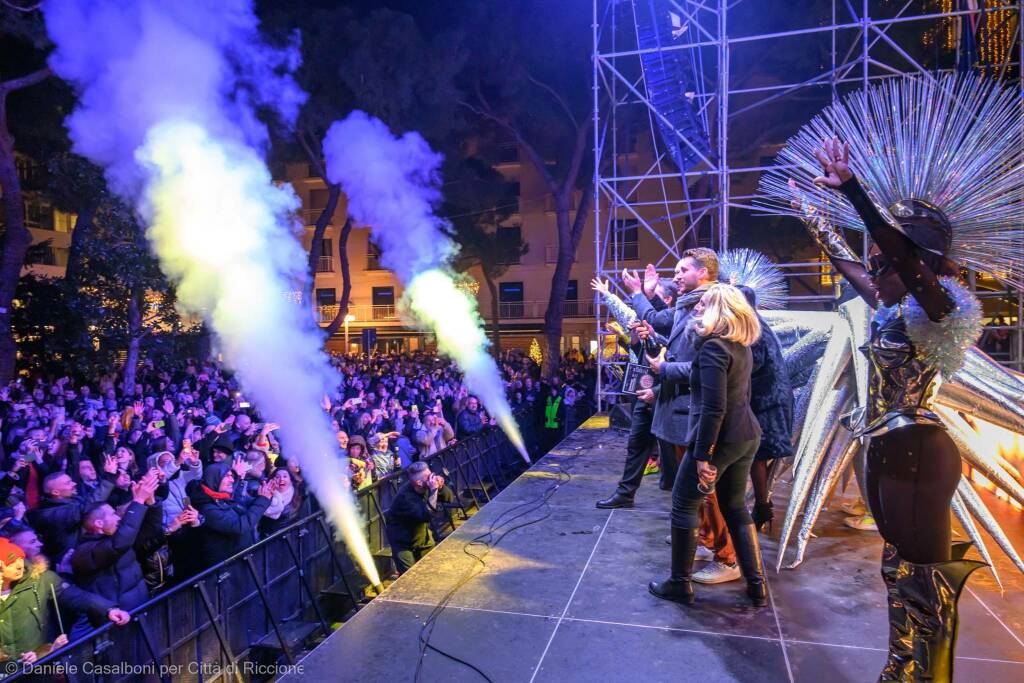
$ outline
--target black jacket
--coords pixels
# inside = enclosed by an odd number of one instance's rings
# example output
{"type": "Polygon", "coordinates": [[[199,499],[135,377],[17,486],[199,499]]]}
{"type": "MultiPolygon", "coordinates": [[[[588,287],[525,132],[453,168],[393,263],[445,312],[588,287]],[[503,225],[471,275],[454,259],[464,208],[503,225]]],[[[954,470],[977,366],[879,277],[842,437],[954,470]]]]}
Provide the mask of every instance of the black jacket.
{"type": "Polygon", "coordinates": [[[750,348],[715,336],[697,338],[696,346],[697,354],[690,368],[690,390],[691,402],[686,443],[691,455],[698,460],[709,460],[713,463],[717,444],[745,442],[760,437],[761,429],[750,407],[752,356],[750,348]]]}
{"type": "MultiPolygon", "coordinates": [[[[430,530],[431,511],[427,503],[430,493],[428,488],[418,493],[410,482],[406,482],[397,492],[386,515],[387,531],[391,544],[403,548],[429,548],[435,544],[430,530]]],[[[438,492],[437,500],[438,504],[451,502],[454,497],[450,488],[444,486],[438,492]]]]}
{"type": "Polygon", "coordinates": [[[103,620],[109,610],[116,606],[111,602],[68,583],[47,568],[45,561],[30,562],[26,561],[25,576],[12,587],[11,593],[6,600],[0,601],[0,647],[3,657],[17,659],[22,653],[35,650],[44,644],[51,643],[59,633],[58,623],[53,603],[53,594],[56,593],[65,629],[70,629],[78,613],[86,612],[95,622],[103,620]]]}
{"type": "Polygon", "coordinates": [[[82,536],[71,558],[71,566],[75,580],[78,585],[115,603],[122,609],[131,610],[146,601],[150,597],[134,547],[146,515],[147,507],[133,500],[129,505],[114,535],[86,534],[82,536]]]}
{"type": "Polygon", "coordinates": [[[36,509],[28,511],[26,516],[29,524],[36,530],[43,542],[43,554],[59,563],[66,552],[75,545],[85,508],[94,502],[106,501],[114,488],[114,482],[106,476],[102,476],[99,485],[93,489],[81,493],[74,498],[58,500],[44,497],[36,509]]]}
{"type": "Polygon", "coordinates": [[[188,487],[191,503],[204,520],[198,531],[198,546],[192,550],[199,555],[202,568],[208,568],[233,556],[257,542],[258,538],[258,525],[264,513],[271,503],[270,499],[262,496],[242,501],[235,496],[227,500],[214,499],[202,490],[202,481],[193,481],[188,487]]]}

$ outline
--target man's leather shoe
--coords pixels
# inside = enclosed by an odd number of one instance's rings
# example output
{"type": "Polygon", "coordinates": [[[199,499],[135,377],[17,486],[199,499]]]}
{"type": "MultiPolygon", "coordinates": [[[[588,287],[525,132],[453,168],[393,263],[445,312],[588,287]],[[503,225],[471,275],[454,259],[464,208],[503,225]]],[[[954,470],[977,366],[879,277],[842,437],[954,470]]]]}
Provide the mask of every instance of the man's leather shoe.
{"type": "Polygon", "coordinates": [[[631,508],[634,506],[634,499],[617,493],[607,499],[596,502],[596,507],[600,509],[631,508]]]}

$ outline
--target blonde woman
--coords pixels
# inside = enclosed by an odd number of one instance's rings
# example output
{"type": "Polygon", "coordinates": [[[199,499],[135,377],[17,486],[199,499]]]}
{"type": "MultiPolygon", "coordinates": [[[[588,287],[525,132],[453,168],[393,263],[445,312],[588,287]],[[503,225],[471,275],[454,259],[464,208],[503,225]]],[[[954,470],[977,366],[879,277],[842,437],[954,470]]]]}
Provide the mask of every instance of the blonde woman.
{"type": "Polygon", "coordinates": [[[694,309],[692,329],[696,358],[687,364],[665,363],[659,358],[650,359],[652,370],[659,374],[688,372],[691,396],[686,443],[687,449],[673,487],[671,576],[666,581],[649,583],[650,592],[660,598],[688,605],[693,604],[692,568],[698,543],[699,509],[705,497],[714,490],[734,544],[741,571],[747,581],[749,597],[756,608],[767,606],[767,593],[761,556],[754,524],[745,504],[746,486],[754,456],[759,446],[761,430],[750,406],[752,357],[750,347],[760,336],[761,328],[756,314],[740,290],[728,284],[715,284],[708,289],[694,309]]]}

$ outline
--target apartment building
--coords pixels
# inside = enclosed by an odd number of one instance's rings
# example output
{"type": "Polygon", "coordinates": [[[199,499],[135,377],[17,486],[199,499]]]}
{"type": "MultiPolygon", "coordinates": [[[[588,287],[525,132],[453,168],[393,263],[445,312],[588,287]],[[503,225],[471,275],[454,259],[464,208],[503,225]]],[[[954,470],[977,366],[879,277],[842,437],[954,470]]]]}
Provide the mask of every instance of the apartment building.
{"type": "MultiPolygon", "coordinates": [[[[542,327],[557,256],[558,240],[553,199],[532,165],[520,161],[516,146],[504,147],[497,169],[518,188],[516,210],[498,229],[511,243],[521,240],[530,246],[523,256],[510,256],[506,272],[498,279],[498,318],[493,319],[491,296],[477,267],[468,271],[481,316],[488,329],[499,324],[503,347],[528,349],[534,339],[541,341],[542,327]]],[[[345,348],[346,326],[349,350],[361,349],[362,330],[373,329],[380,350],[413,350],[432,347],[431,335],[405,328],[395,309],[402,295],[402,286],[393,273],[381,267],[379,252],[367,227],[353,227],[347,243],[351,277],[350,320],[327,344],[335,352],[345,348]]],[[[672,227],[666,217],[680,208],[670,203],[681,201],[678,195],[656,193],[653,188],[639,188],[640,194],[651,193],[647,206],[639,209],[651,223],[665,224],[664,234],[656,238],[640,226],[635,216],[623,208],[610,231],[603,262],[621,267],[640,268],[649,259],[659,257],[667,251],[658,241],[672,242],[672,227]]],[[[590,213],[570,275],[563,315],[562,349],[592,350],[598,342],[594,295],[589,284],[596,270],[594,215],[590,213]]],[[[342,287],[341,269],[337,261],[337,239],[347,215],[347,203],[342,195],[325,236],[315,280],[315,305],[321,325],[326,326],[334,319],[342,287]]],[[[305,226],[304,247],[310,248],[314,224],[327,202],[328,192],[322,180],[310,172],[307,163],[287,165],[284,179],[291,184],[302,202],[302,219],[305,226]]],[[[667,276],[675,264],[663,261],[658,265],[667,276]]],[[[606,223],[607,209],[602,207],[602,224],[606,223]]],[[[633,152],[637,166],[645,161],[633,152]]],[[[677,238],[680,220],[676,216],[675,226],[677,238]]],[[[638,144],[637,149],[650,149],[650,145],[638,144]]],[[[578,191],[573,206],[580,201],[578,191]]]]}
{"type": "MultiPolygon", "coordinates": [[[[25,224],[32,236],[32,244],[28,252],[22,274],[29,273],[45,277],[63,277],[67,264],[72,232],[76,221],[76,215],[59,210],[41,193],[33,189],[38,186],[39,171],[36,163],[24,155],[16,154],[15,160],[18,174],[22,187],[23,204],[25,215],[25,224]]],[[[3,230],[3,219],[0,213],[0,230],[3,230]]]]}

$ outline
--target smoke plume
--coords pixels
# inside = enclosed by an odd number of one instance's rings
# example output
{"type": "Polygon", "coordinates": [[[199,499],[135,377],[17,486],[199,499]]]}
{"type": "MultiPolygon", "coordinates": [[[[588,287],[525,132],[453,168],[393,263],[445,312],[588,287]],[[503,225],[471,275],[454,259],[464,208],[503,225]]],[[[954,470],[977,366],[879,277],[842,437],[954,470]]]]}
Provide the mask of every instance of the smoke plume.
{"type": "Polygon", "coordinates": [[[290,75],[299,62],[295,45],[274,49],[263,42],[249,0],[48,0],[44,7],[47,28],[57,47],[50,61],[57,74],[77,87],[81,105],[66,119],[76,151],[105,168],[110,185],[134,204],[148,228],[147,234],[166,274],[175,282],[180,306],[203,315],[216,333],[227,364],[234,369],[247,397],[253,399],[267,418],[279,423],[289,457],[297,457],[306,480],[373,584],[379,581],[350,498],[342,485],[344,473],[327,416],[319,407],[320,399],[338,383],[323,354],[320,334],[307,311],[291,302],[288,294],[305,283],[306,256],[297,239],[299,227],[292,216],[299,203],[290,188],[275,186],[261,155],[269,134],[255,114],[257,108],[274,113],[285,125],[293,122],[305,97],[290,75]]]}
{"type": "Polygon", "coordinates": [[[359,110],[332,125],[323,143],[328,179],[344,188],[351,216],[370,226],[374,238],[381,248],[381,263],[395,272],[405,285],[404,304],[420,328],[435,333],[440,351],[454,359],[464,374],[465,383],[480,398],[527,462],[529,458],[505,395],[502,380],[495,361],[487,351],[488,343],[473,297],[456,287],[447,263],[457,248],[441,229],[446,224],[433,210],[441,199],[439,170],[442,159],[417,132],[409,132],[396,138],[384,123],[359,110]]]}

